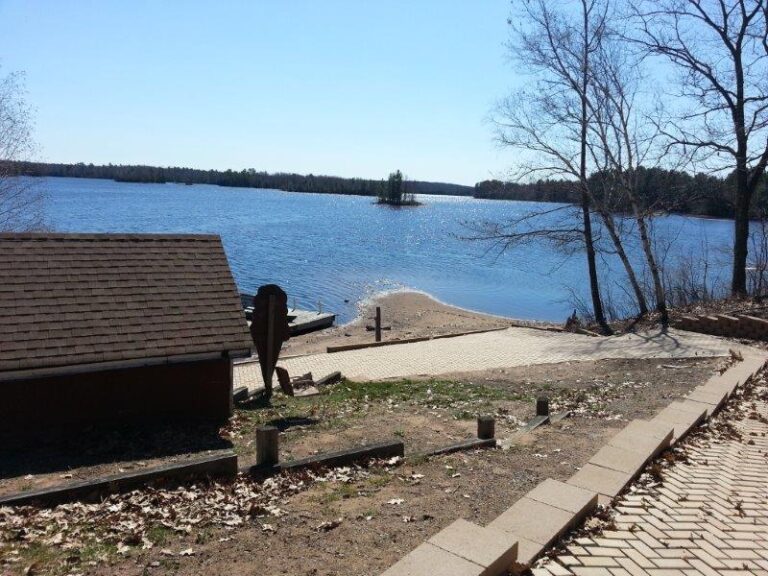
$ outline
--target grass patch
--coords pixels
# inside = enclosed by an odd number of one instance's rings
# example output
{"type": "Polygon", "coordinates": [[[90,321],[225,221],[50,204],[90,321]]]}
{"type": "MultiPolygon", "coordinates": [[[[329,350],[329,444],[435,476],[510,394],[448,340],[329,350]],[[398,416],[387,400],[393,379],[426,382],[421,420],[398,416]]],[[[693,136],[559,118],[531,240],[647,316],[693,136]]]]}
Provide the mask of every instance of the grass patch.
{"type": "Polygon", "coordinates": [[[346,484],[342,483],[338,484],[334,484],[328,485],[322,493],[316,496],[310,496],[310,499],[323,505],[328,506],[328,505],[341,500],[356,497],[359,495],[359,490],[357,486],[353,484],[346,484]]]}
{"type": "Polygon", "coordinates": [[[393,480],[394,476],[387,474],[380,474],[378,475],[370,476],[366,482],[370,488],[378,490],[389,484],[393,480]]]}
{"type": "Polygon", "coordinates": [[[116,545],[103,542],[89,542],[80,549],[80,560],[82,563],[95,562],[103,562],[118,552],[116,545]]]}
{"type": "Polygon", "coordinates": [[[157,524],[158,525],[153,525],[148,528],[146,534],[147,538],[156,546],[163,546],[168,542],[173,532],[170,528],[157,524]]]}
{"type": "Polygon", "coordinates": [[[211,527],[202,527],[195,535],[195,544],[202,545],[214,539],[214,529],[211,527]]]}
{"type": "MultiPolygon", "coordinates": [[[[307,398],[288,397],[281,394],[273,396],[271,403],[237,408],[234,416],[235,426],[240,438],[252,439],[257,427],[265,425],[277,426],[281,431],[289,433],[294,440],[317,431],[340,431],[381,408],[388,409],[395,406],[416,407],[422,411],[445,410],[454,420],[472,420],[480,413],[495,413],[500,402],[521,400],[522,396],[519,392],[507,388],[476,383],[437,379],[427,380],[400,380],[365,382],[356,382],[345,379],[338,383],[324,388],[319,395],[307,398]]],[[[234,451],[242,457],[255,451],[255,443],[235,442],[234,451]]],[[[392,431],[396,437],[405,438],[410,435],[408,430],[401,427],[392,431]]]]}
{"type": "MultiPolygon", "coordinates": [[[[114,557],[117,552],[117,548],[115,544],[103,541],[99,542],[87,538],[79,549],[65,550],[43,542],[32,542],[25,546],[17,547],[19,562],[14,565],[23,571],[18,574],[49,574],[54,575],[77,574],[82,573],[78,566],[92,563],[97,564],[105,562],[114,557]]],[[[3,551],[0,546],[0,565],[2,565],[3,551]]],[[[9,576],[18,572],[8,572],[9,576]]],[[[0,572],[5,576],[6,572],[0,572]]]]}
{"type": "Polygon", "coordinates": [[[412,466],[416,466],[427,463],[431,457],[426,454],[409,454],[406,459],[407,463],[412,466]]]}
{"type": "Polygon", "coordinates": [[[345,380],[329,388],[326,394],[329,402],[343,402],[347,401],[368,402],[374,402],[381,401],[426,403],[432,406],[441,407],[451,407],[455,402],[478,400],[496,400],[511,399],[514,395],[500,388],[495,388],[477,384],[469,384],[457,381],[441,380],[415,381],[406,379],[380,382],[351,382],[345,380]]]}
{"type": "Polygon", "coordinates": [[[351,418],[365,417],[359,408],[378,403],[402,403],[419,404],[430,407],[452,409],[455,417],[462,419],[474,418],[476,412],[472,407],[502,400],[520,400],[520,395],[502,388],[445,380],[414,381],[410,380],[398,380],[378,382],[355,382],[344,380],[323,390],[321,395],[308,398],[295,398],[278,395],[273,396],[271,404],[237,409],[236,413],[246,434],[251,433],[256,427],[269,424],[278,425],[286,423],[286,430],[300,430],[304,427],[331,429],[341,426],[351,418]]]}
{"type": "Polygon", "coordinates": [[[19,567],[24,569],[26,573],[34,573],[59,563],[62,558],[62,553],[54,547],[41,543],[33,542],[27,547],[19,547],[19,559],[20,557],[19,567]],[[32,570],[27,570],[30,566],[32,570]]]}
{"type": "Polygon", "coordinates": [[[467,410],[461,410],[453,413],[453,417],[458,420],[474,420],[477,416],[476,412],[474,412],[467,410]]]}

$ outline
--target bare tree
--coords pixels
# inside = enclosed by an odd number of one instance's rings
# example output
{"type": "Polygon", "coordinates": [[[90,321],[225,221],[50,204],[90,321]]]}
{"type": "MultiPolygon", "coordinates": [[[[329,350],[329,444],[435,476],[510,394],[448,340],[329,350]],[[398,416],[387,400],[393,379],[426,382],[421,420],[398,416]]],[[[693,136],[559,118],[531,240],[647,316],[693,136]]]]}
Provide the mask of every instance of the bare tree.
{"type": "MultiPolygon", "coordinates": [[[[535,87],[500,102],[495,118],[498,141],[503,145],[519,149],[534,158],[520,169],[519,178],[540,175],[571,178],[576,181],[580,194],[580,234],[586,256],[594,318],[605,334],[611,331],[606,319],[600,293],[588,178],[589,87],[591,59],[598,48],[605,28],[605,4],[600,0],[581,0],[574,14],[554,10],[546,0],[532,0],[525,4],[519,19],[523,26],[517,26],[517,20],[509,20],[515,28],[516,41],[509,46],[519,62],[539,77],[535,87]]],[[[519,240],[519,233],[506,231],[508,240],[519,240]]],[[[568,237],[572,237],[573,225],[565,225],[568,237]]],[[[560,230],[550,231],[558,239],[560,230]]]]}
{"type": "Polygon", "coordinates": [[[682,71],[680,89],[675,95],[690,106],[671,122],[663,124],[663,131],[670,144],[692,159],[704,162],[711,168],[735,172],[735,224],[731,286],[732,294],[739,296],[746,295],[746,267],[748,252],[750,206],[753,195],[768,162],[768,2],[764,0],[646,0],[634,9],[640,31],[632,38],[650,54],[663,56],[682,71]]]}
{"type": "MultiPolygon", "coordinates": [[[[656,309],[664,326],[668,325],[668,315],[662,273],[655,254],[649,222],[653,213],[653,207],[645,205],[638,192],[638,168],[656,162],[655,154],[659,137],[658,124],[638,109],[637,100],[640,77],[640,63],[635,61],[621,37],[613,34],[604,40],[593,66],[590,101],[592,116],[590,127],[592,136],[589,140],[591,154],[598,171],[598,180],[601,184],[602,205],[606,204],[606,198],[615,195],[619,203],[630,207],[648,269],[651,276],[656,309]]],[[[611,212],[610,200],[604,211],[611,212]]]]}
{"type": "Polygon", "coordinates": [[[32,131],[31,111],[26,101],[22,73],[11,73],[0,78],[0,230],[17,231],[39,229],[43,223],[43,195],[38,185],[27,179],[20,178],[20,161],[29,160],[34,150],[32,131]]]}

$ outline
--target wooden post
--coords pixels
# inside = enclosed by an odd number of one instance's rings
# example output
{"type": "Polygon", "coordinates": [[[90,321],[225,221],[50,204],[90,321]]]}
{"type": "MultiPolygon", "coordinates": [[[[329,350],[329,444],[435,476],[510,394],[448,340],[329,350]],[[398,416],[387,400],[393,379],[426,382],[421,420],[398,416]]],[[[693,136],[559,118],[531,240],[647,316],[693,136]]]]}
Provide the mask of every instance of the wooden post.
{"type": "Polygon", "coordinates": [[[376,308],[375,321],[375,342],[381,342],[381,308],[377,306],[376,308]]]}
{"type": "Polygon", "coordinates": [[[478,416],[477,421],[477,435],[479,439],[491,439],[495,437],[495,421],[494,416],[484,415],[482,416],[478,416]]]}
{"type": "Polygon", "coordinates": [[[536,416],[549,416],[549,401],[547,397],[538,397],[536,403],[536,416]]]}
{"type": "Polygon", "coordinates": [[[279,461],[279,430],[273,426],[263,426],[256,429],[257,465],[276,465],[279,461]]]}

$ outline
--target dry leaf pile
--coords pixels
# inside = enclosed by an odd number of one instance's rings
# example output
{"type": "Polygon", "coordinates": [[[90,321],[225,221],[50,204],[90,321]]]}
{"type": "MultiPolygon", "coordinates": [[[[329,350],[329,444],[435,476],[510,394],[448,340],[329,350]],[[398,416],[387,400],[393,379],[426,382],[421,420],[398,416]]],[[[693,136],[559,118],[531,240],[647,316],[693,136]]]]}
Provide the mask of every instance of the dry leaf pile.
{"type": "Polygon", "coordinates": [[[566,389],[558,391],[557,395],[550,400],[550,411],[554,413],[565,411],[586,418],[595,418],[611,420],[619,420],[622,415],[611,410],[609,405],[618,400],[632,396],[636,390],[642,389],[651,386],[652,382],[641,382],[627,381],[615,383],[599,380],[594,380],[589,388],[575,389],[566,389]]]}
{"type": "Polygon", "coordinates": [[[170,489],[147,488],[120,495],[113,495],[95,504],[76,503],[64,504],[51,509],[41,509],[33,507],[0,507],[0,567],[20,562],[20,550],[34,546],[51,546],[68,553],[70,563],[77,564],[82,548],[98,546],[102,549],[115,549],[117,553],[124,554],[134,548],[150,549],[154,546],[150,530],[159,527],[183,535],[205,527],[219,527],[231,530],[246,524],[259,525],[266,533],[276,530],[267,520],[285,515],[283,507],[290,497],[319,483],[354,483],[370,476],[368,470],[357,467],[344,467],[319,472],[305,471],[281,474],[259,482],[243,474],[230,483],[213,482],[170,489]]]}

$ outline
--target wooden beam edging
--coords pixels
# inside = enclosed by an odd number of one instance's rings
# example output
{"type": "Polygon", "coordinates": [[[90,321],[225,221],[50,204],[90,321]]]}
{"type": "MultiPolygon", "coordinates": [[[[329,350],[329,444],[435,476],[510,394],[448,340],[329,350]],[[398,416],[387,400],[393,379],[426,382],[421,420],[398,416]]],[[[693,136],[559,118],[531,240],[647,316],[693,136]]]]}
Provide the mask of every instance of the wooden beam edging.
{"type": "MultiPolygon", "coordinates": [[[[306,458],[282,462],[272,463],[277,459],[273,456],[268,456],[266,462],[244,468],[240,471],[261,477],[304,468],[336,467],[365,462],[372,459],[379,459],[397,457],[405,458],[405,447],[402,441],[397,440],[352,448],[336,452],[314,455],[306,458]]],[[[478,418],[478,434],[483,433],[486,437],[471,439],[417,454],[409,455],[409,457],[426,457],[450,453],[465,450],[496,447],[497,443],[496,438],[487,436],[493,434],[493,426],[494,421],[492,417],[482,416],[478,418]]],[[[276,437],[271,443],[262,441],[266,444],[271,444],[277,449],[276,437]]],[[[257,430],[266,433],[268,427],[257,430]]]]}
{"type": "Polygon", "coordinates": [[[561,333],[568,332],[564,328],[557,326],[531,325],[520,323],[511,323],[508,327],[522,328],[526,328],[536,330],[552,332],[561,333]]]}
{"type": "Polygon", "coordinates": [[[529,325],[517,323],[511,323],[506,326],[497,328],[468,331],[456,333],[432,336],[408,338],[381,342],[374,342],[335,346],[328,346],[325,352],[330,353],[393,345],[413,343],[425,341],[443,339],[478,334],[500,331],[510,328],[521,328],[561,333],[566,331],[562,328],[554,326],[545,326],[529,325]]]}
{"type": "MultiPolygon", "coordinates": [[[[325,353],[331,353],[368,348],[411,343],[464,336],[505,330],[509,328],[520,328],[561,333],[566,331],[563,328],[555,326],[549,326],[531,325],[519,323],[511,323],[503,327],[432,336],[418,337],[380,342],[374,342],[335,346],[328,346],[325,353]]],[[[234,366],[249,364],[258,364],[259,360],[253,356],[248,358],[240,359],[233,362],[234,366]]],[[[298,353],[289,355],[281,356],[279,360],[285,360],[304,357],[314,353],[298,353]]]]}
{"type": "Polygon", "coordinates": [[[164,485],[179,484],[193,479],[233,477],[238,473],[237,456],[232,450],[227,452],[201,458],[196,458],[187,462],[155,467],[136,472],[132,472],[73,482],[48,488],[17,493],[0,497],[0,506],[23,506],[32,505],[44,507],[75,501],[96,501],[110,494],[127,492],[156,482],[164,485]]]}
{"type": "Polygon", "coordinates": [[[274,465],[245,467],[241,471],[258,476],[267,476],[277,474],[284,471],[293,471],[305,468],[338,467],[364,462],[373,459],[404,457],[404,443],[400,441],[388,441],[390,442],[377,443],[329,453],[314,455],[306,458],[281,462],[274,465]]]}
{"type": "Polygon", "coordinates": [[[497,445],[497,438],[481,439],[475,438],[446,446],[414,454],[410,454],[405,458],[416,458],[429,457],[443,455],[467,450],[487,448],[495,448],[497,445]]]}
{"type": "Polygon", "coordinates": [[[505,326],[505,327],[481,330],[468,331],[464,332],[433,336],[419,337],[378,342],[374,342],[334,346],[327,346],[326,353],[333,353],[394,345],[413,343],[471,335],[500,331],[505,330],[512,326],[505,326]]]}

